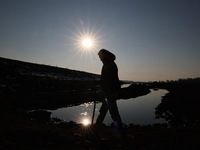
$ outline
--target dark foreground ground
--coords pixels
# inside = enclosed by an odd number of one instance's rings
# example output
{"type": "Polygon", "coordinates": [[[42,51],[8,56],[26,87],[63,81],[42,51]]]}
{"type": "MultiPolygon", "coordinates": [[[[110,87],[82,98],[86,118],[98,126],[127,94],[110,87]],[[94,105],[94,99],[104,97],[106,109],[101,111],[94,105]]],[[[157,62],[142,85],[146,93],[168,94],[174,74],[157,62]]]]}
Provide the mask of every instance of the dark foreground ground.
{"type": "Polygon", "coordinates": [[[0,115],[1,120],[0,123],[0,150],[9,149],[40,150],[47,150],[86,149],[125,149],[148,150],[167,150],[171,149],[194,150],[200,150],[200,105],[199,86],[197,87],[192,86],[190,88],[182,86],[178,88],[175,86],[167,88],[170,92],[163,98],[161,103],[155,109],[155,117],[168,120],[168,124],[161,124],[145,126],[133,125],[124,125],[125,137],[120,138],[113,127],[104,125],[100,126],[91,125],[85,126],[71,122],[56,124],[55,122],[60,120],[51,121],[49,112],[44,111],[33,113],[27,113],[28,110],[33,110],[33,108],[56,108],[61,105],[64,107],[71,103],[71,101],[67,102],[64,98],[59,101],[53,100],[53,96],[58,96],[50,93],[49,94],[48,102],[46,99],[45,101],[46,95],[41,98],[41,93],[38,98],[33,95],[32,100],[27,98],[30,96],[20,95],[22,96],[12,96],[7,99],[4,97],[0,100],[1,104],[0,115]]]}
{"type": "MultiPolygon", "coordinates": [[[[167,150],[171,149],[198,150],[200,149],[200,139],[199,104],[199,88],[167,88],[171,92],[164,97],[161,104],[156,109],[156,116],[161,118],[168,119],[169,123],[162,125],[161,124],[145,126],[131,125],[124,125],[125,136],[120,138],[113,127],[104,125],[100,126],[91,125],[85,126],[71,122],[56,124],[55,121],[61,121],[57,120],[52,121],[50,118],[50,113],[44,111],[40,111],[35,113],[27,112],[27,110],[31,108],[28,103],[34,104],[34,107],[38,107],[41,102],[43,108],[47,103],[51,108],[53,103],[44,101],[34,102],[29,101],[25,103],[25,97],[23,101],[18,101],[15,99],[1,99],[0,119],[1,117],[0,126],[0,150],[9,149],[23,149],[27,150],[34,149],[51,150],[81,149],[125,149],[148,150],[167,150]],[[187,99],[188,91],[190,96],[187,99]]],[[[60,101],[56,101],[60,104],[60,101]]]]}
{"type": "Polygon", "coordinates": [[[159,150],[164,149],[177,149],[194,150],[200,149],[200,131],[199,127],[185,127],[163,128],[159,126],[128,126],[124,128],[125,133],[125,137],[119,138],[113,128],[108,126],[102,126],[98,127],[90,125],[85,127],[79,124],[76,124],[72,122],[63,124],[57,125],[43,121],[36,120],[28,118],[26,113],[18,111],[1,111],[0,136],[0,150],[9,149],[27,149],[25,150],[34,149],[64,149],[131,149],[148,150],[155,149],[159,150]]]}

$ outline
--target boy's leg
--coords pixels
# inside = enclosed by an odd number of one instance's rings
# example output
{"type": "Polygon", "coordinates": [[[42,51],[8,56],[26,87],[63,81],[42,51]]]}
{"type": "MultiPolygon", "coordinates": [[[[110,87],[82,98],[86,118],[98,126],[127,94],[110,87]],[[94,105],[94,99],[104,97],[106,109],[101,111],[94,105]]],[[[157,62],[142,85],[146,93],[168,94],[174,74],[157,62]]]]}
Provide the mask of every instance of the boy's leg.
{"type": "Polygon", "coordinates": [[[116,100],[113,100],[109,101],[109,111],[113,120],[114,121],[118,123],[118,124],[122,124],[122,122],[118,109],[117,105],[116,100]]]}
{"type": "Polygon", "coordinates": [[[97,117],[96,124],[102,124],[105,117],[107,113],[108,109],[108,105],[105,100],[102,102],[102,103],[101,107],[99,112],[100,112],[99,116],[97,117]]]}

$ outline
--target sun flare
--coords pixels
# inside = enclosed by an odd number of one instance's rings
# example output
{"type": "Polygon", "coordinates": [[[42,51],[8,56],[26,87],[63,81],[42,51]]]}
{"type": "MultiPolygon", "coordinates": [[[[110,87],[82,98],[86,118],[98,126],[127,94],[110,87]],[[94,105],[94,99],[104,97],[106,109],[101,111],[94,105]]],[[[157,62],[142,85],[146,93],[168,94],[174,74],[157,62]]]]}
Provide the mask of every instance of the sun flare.
{"type": "Polygon", "coordinates": [[[88,48],[92,47],[92,43],[93,43],[91,39],[90,38],[87,38],[83,39],[82,43],[84,47],[88,48]]]}
{"type": "Polygon", "coordinates": [[[77,27],[77,32],[72,32],[74,36],[72,38],[73,42],[71,43],[74,45],[74,49],[77,50],[78,53],[82,54],[82,56],[87,55],[93,56],[92,55],[97,53],[97,51],[101,48],[102,40],[101,40],[103,35],[101,34],[100,33],[100,29],[95,29],[94,27],[90,28],[88,27],[84,27],[81,23],[82,27],[80,28],[81,27],[77,27]]]}

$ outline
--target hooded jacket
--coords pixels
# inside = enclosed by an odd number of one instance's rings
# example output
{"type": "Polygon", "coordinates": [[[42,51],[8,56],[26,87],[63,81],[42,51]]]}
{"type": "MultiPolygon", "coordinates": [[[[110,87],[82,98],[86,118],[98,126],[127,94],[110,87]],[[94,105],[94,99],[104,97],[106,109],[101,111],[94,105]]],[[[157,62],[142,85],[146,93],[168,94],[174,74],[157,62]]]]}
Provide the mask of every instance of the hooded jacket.
{"type": "Polygon", "coordinates": [[[108,51],[104,49],[101,49],[98,54],[101,59],[103,63],[103,65],[101,73],[101,83],[103,90],[106,95],[111,95],[119,92],[120,88],[120,84],[118,76],[118,69],[116,63],[113,61],[116,59],[115,55],[108,51]]]}

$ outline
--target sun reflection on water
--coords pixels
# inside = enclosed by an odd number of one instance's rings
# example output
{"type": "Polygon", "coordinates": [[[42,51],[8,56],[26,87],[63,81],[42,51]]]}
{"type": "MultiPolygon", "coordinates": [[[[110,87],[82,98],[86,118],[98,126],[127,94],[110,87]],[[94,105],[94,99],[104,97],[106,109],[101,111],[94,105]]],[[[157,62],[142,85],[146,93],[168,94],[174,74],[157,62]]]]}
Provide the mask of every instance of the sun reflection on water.
{"type": "Polygon", "coordinates": [[[87,119],[83,119],[82,123],[84,126],[88,126],[89,124],[89,120],[87,119]]]}

